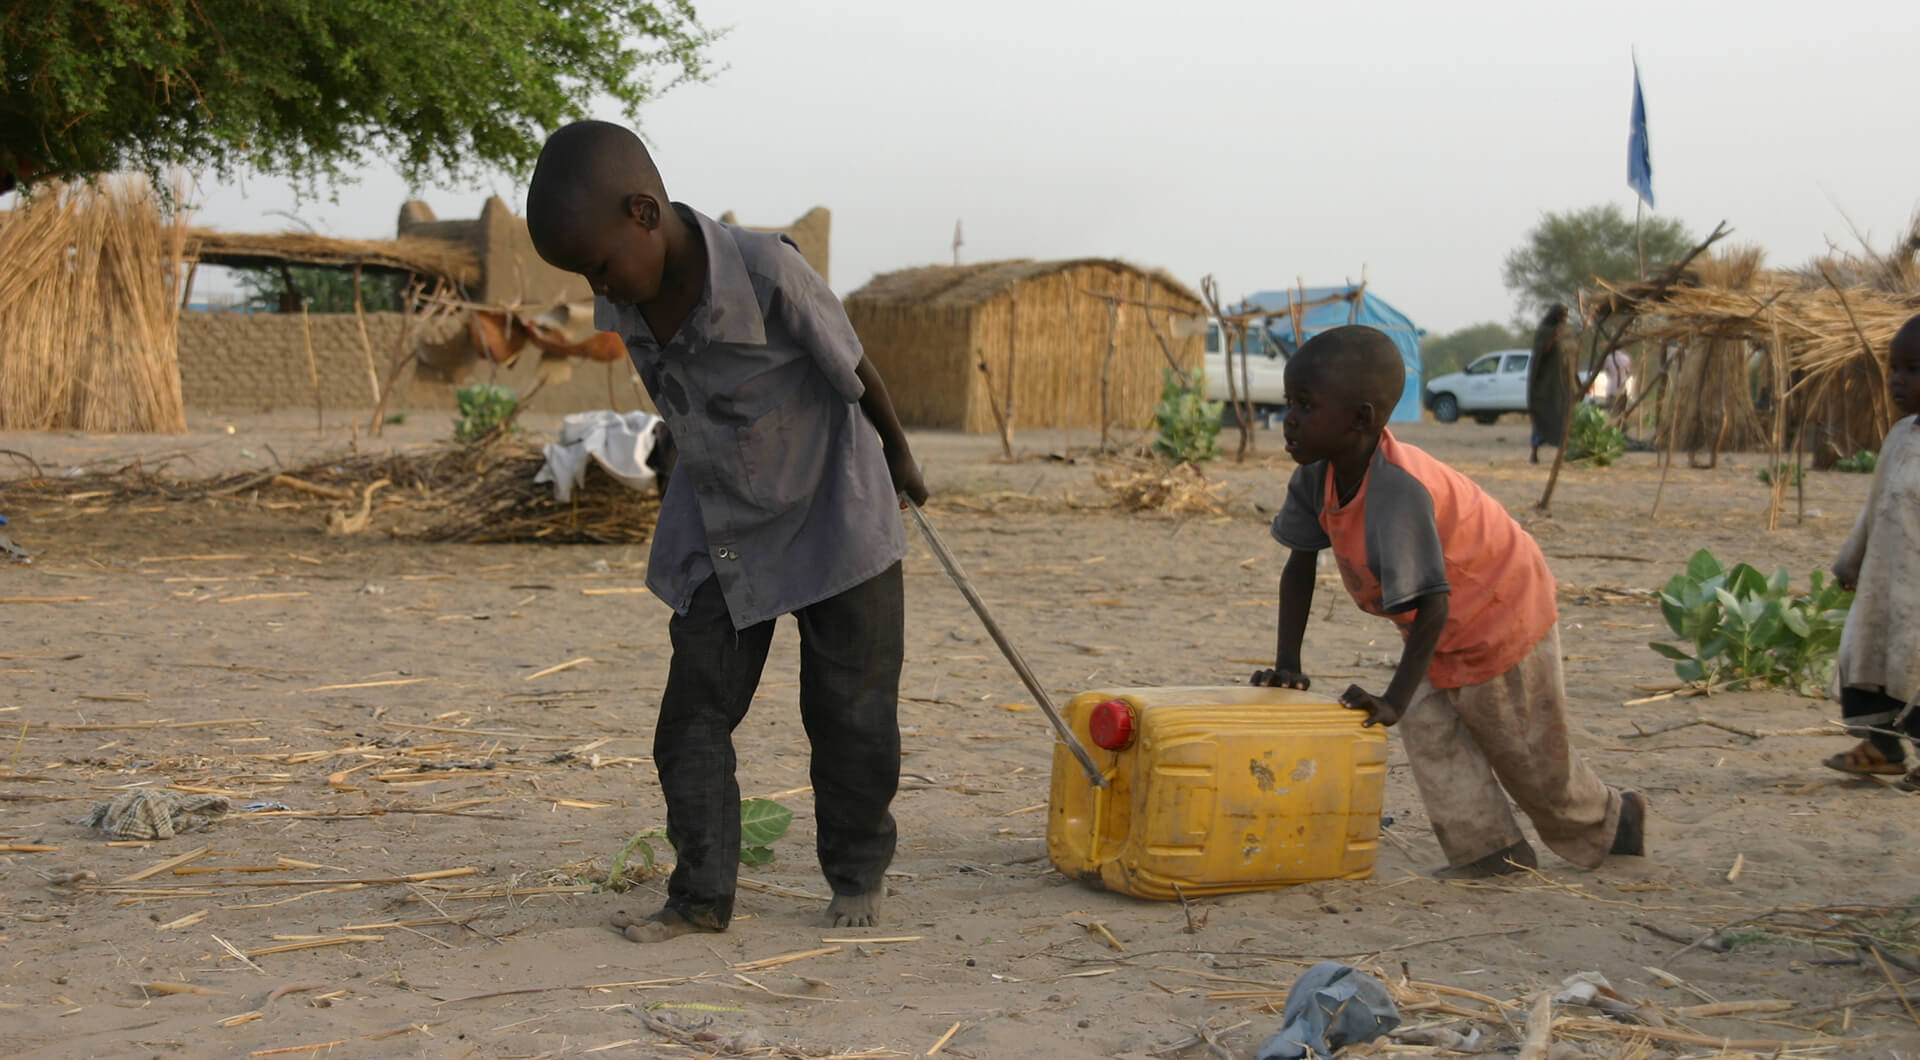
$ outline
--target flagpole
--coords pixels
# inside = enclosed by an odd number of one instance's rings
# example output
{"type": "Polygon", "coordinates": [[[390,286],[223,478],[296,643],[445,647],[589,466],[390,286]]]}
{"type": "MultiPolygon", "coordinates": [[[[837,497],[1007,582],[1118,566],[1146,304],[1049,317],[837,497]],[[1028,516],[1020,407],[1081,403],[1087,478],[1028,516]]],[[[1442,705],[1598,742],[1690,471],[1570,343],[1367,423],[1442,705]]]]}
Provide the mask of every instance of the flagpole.
{"type": "Polygon", "coordinates": [[[1642,227],[1642,220],[1644,208],[1644,202],[1636,194],[1636,209],[1635,232],[1638,266],[1638,279],[1642,282],[1646,280],[1644,243],[1642,227]]]}

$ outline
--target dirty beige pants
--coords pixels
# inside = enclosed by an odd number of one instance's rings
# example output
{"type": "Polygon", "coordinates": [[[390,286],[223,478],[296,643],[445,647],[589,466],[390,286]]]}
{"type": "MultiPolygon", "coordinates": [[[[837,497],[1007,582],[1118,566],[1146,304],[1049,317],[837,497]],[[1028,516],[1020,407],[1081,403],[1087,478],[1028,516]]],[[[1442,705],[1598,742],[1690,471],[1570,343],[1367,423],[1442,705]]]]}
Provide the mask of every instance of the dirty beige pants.
{"type": "Polygon", "coordinates": [[[1442,690],[1423,680],[1399,726],[1413,774],[1434,830],[1450,865],[1461,865],[1500,851],[1524,838],[1506,796],[1526,812],[1547,847],[1580,867],[1594,868],[1607,856],[1618,821],[1620,794],[1603,783],[1569,743],[1558,629],[1553,627],[1522,660],[1503,674],[1477,685],[1442,690]]]}

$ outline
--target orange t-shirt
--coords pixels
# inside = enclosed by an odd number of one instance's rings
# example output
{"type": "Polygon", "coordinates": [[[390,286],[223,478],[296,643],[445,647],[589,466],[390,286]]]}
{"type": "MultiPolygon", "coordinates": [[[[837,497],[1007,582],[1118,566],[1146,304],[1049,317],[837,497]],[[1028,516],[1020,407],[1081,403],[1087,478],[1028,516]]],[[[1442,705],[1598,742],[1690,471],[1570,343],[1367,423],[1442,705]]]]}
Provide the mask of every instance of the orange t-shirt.
{"type": "Polygon", "coordinates": [[[1467,476],[1383,431],[1365,478],[1355,496],[1342,506],[1328,461],[1298,467],[1290,481],[1287,500],[1273,522],[1273,537],[1288,548],[1304,551],[1332,550],[1347,589],[1362,610],[1392,619],[1404,628],[1413,621],[1415,600],[1435,592],[1450,592],[1448,617],[1427,675],[1434,687],[1455,688],[1489,681],[1521,661],[1556,622],[1555,583],[1536,542],[1502,507],[1467,476]]]}

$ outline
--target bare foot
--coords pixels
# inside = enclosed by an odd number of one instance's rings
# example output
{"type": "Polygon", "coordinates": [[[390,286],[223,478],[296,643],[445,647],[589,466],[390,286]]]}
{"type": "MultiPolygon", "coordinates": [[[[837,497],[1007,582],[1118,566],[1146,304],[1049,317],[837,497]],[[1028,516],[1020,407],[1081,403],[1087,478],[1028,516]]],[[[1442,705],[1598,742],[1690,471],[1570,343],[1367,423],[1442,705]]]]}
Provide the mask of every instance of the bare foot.
{"type": "Polygon", "coordinates": [[[877,890],[855,895],[834,895],[827,912],[833,927],[870,927],[879,924],[879,911],[882,891],[877,890]]]}
{"type": "Polygon", "coordinates": [[[688,933],[701,932],[712,933],[722,929],[708,927],[686,919],[673,910],[664,909],[643,918],[635,918],[623,910],[615,911],[610,918],[611,925],[631,941],[642,943],[660,942],[688,933]]]}
{"type": "Polygon", "coordinates": [[[1644,856],[1647,801],[1641,793],[1629,790],[1621,792],[1621,803],[1615,835],[1609,853],[1613,855],[1644,856]]]}
{"type": "Polygon", "coordinates": [[[1450,865],[1437,870],[1432,874],[1438,879],[1473,879],[1507,875],[1538,866],[1536,853],[1527,840],[1523,839],[1508,847],[1462,865],[1450,865]]]}

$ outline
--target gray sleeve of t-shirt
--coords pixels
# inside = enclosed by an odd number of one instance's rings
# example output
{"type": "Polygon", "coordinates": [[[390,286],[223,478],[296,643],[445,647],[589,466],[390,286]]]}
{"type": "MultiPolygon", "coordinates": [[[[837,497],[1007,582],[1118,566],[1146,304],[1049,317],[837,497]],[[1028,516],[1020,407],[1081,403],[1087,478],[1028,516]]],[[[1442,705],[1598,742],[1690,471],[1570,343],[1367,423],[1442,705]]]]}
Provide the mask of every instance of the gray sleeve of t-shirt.
{"type": "Polygon", "coordinates": [[[1272,523],[1271,532],[1276,541],[1290,549],[1316,552],[1329,548],[1332,544],[1318,520],[1326,489],[1327,461],[1297,467],[1290,480],[1286,499],[1272,523]]]}
{"type": "Polygon", "coordinates": [[[777,284],[775,308],[789,334],[810,353],[825,378],[845,401],[853,403],[863,398],[865,387],[856,374],[865,352],[842,303],[806,261],[792,241],[782,235],[773,262],[777,284]]]}
{"type": "Polygon", "coordinates": [[[1364,529],[1369,568],[1382,587],[1381,608],[1389,614],[1409,610],[1419,598],[1450,590],[1432,498],[1424,484],[1400,467],[1380,459],[1372,468],[1368,485],[1364,529]]]}

